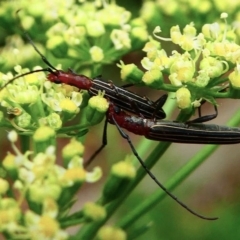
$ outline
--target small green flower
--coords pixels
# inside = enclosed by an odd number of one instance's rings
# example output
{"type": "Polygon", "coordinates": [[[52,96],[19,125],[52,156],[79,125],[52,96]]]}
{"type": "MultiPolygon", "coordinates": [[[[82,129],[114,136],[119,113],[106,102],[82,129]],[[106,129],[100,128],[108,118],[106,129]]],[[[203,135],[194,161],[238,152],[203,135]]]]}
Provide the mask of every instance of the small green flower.
{"type": "Polygon", "coordinates": [[[144,76],[143,76],[142,80],[145,84],[153,87],[156,86],[154,87],[159,87],[163,81],[163,77],[161,71],[160,71],[157,69],[152,69],[150,70],[145,72],[144,76]]]}
{"type": "Polygon", "coordinates": [[[56,219],[47,214],[42,215],[38,215],[32,211],[28,210],[25,215],[24,219],[28,228],[30,239],[34,239],[39,240],[43,239],[62,240],[68,239],[68,235],[66,231],[60,229],[60,225],[56,219]]]}
{"type": "Polygon", "coordinates": [[[27,128],[31,126],[31,115],[27,114],[29,113],[24,112],[23,113],[15,118],[16,124],[21,128],[27,128]]]}
{"type": "Polygon", "coordinates": [[[118,240],[125,240],[127,239],[127,235],[122,229],[115,227],[108,226],[104,226],[100,228],[97,234],[97,238],[100,240],[113,240],[111,239],[118,240]]]}
{"type": "Polygon", "coordinates": [[[125,49],[130,49],[131,47],[131,40],[129,35],[126,31],[115,29],[111,32],[111,33],[110,37],[113,43],[116,50],[125,49]]]}
{"type": "Polygon", "coordinates": [[[67,121],[68,120],[72,118],[79,112],[79,108],[77,108],[81,105],[82,99],[82,93],[76,92],[72,92],[70,97],[63,95],[67,93],[65,92],[56,92],[52,89],[50,89],[47,94],[42,94],[42,99],[44,103],[50,107],[53,111],[62,112],[63,112],[63,119],[64,117],[67,121]]]}
{"type": "Polygon", "coordinates": [[[107,213],[106,212],[105,208],[95,203],[89,202],[88,202],[84,204],[83,211],[84,216],[89,219],[93,221],[98,221],[103,220],[106,216],[107,213]]]}
{"type": "Polygon", "coordinates": [[[94,47],[90,48],[89,52],[90,52],[91,57],[94,63],[95,62],[101,62],[104,58],[104,53],[102,49],[96,46],[92,46],[94,47]]]}
{"type": "Polygon", "coordinates": [[[14,155],[10,153],[8,153],[5,158],[4,158],[2,163],[4,168],[10,172],[10,171],[15,170],[16,170],[17,167],[15,163],[15,155],[14,155]]]}
{"type": "Polygon", "coordinates": [[[127,178],[131,179],[135,177],[136,173],[136,171],[134,167],[131,162],[124,160],[126,161],[121,161],[113,165],[111,170],[111,174],[120,178],[127,178]]]}
{"type": "Polygon", "coordinates": [[[27,86],[29,87],[13,85],[8,85],[6,89],[7,89],[8,95],[9,93],[8,97],[12,102],[22,104],[32,104],[36,102],[39,97],[39,91],[37,87],[35,86],[27,86]]]}
{"type": "Polygon", "coordinates": [[[82,143],[78,141],[74,138],[72,139],[71,139],[70,143],[65,146],[62,150],[62,155],[64,159],[65,165],[68,165],[69,161],[75,156],[82,156],[84,152],[84,147],[82,143]]]}
{"type": "Polygon", "coordinates": [[[40,181],[36,181],[32,183],[29,187],[28,192],[29,200],[36,203],[42,204],[45,199],[50,198],[56,200],[58,200],[60,196],[62,189],[60,185],[56,183],[51,183],[51,181],[44,181],[42,178],[40,181]]]}
{"type": "Polygon", "coordinates": [[[126,186],[135,178],[136,174],[136,170],[133,164],[129,159],[130,158],[126,157],[125,161],[121,161],[113,165],[111,169],[111,174],[108,178],[107,181],[104,186],[103,190],[102,199],[103,203],[108,203],[112,201],[118,197],[123,190],[123,186],[126,186]]]}
{"type": "MultiPolygon", "coordinates": [[[[191,81],[193,81],[193,77],[195,72],[195,68],[194,63],[190,60],[186,60],[181,57],[176,57],[174,60],[174,61],[170,68],[170,74],[169,78],[171,81],[171,74],[174,74],[175,78],[179,81],[180,84],[178,85],[182,85],[184,83],[191,81]]],[[[173,81],[172,84],[174,83],[173,81]]]]}
{"type": "Polygon", "coordinates": [[[34,141],[37,142],[43,142],[49,139],[50,138],[55,137],[55,131],[51,128],[47,126],[42,126],[38,128],[35,132],[33,136],[34,141]]]}
{"type": "Polygon", "coordinates": [[[104,33],[105,35],[105,29],[104,25],[100,22],[95,20],[89,20],[86,24],[86,26],[87,34],[92,37],[96,38],[102,36],[104,33]]]}
{"type": "Polygon", "coordinates": [[[147,53],[147,58],[151,60],[152,62],[157,56],[158,58],[158,50],[160,50],[161,46],[160,42],[159,42],[155,40],[151,37],[149,38],[151,39],[147,42],[142,50],[147,53]]]}
{"type": "Polygon", "coordinates": [[[54,199],[50,198],[46,198],[43,203],[42,213],[45,214],[46,214],[52,217],[56,218],[58,216],[59,208],[58,204],[57,203],[54,199]]]}
{"type": "Polygon", "coordinates": [[[143,76],[143,72],[134,64],[129,64],[125,65],[122,60],[121,62],[120,60],[120,64],[116,65],[120,68],[121,68],[121,78],[123,81],[128,80],[129,80],[134,83],[139,83],[141,80],[143,76]]]}
{"type": "Polygon", "coordinates": [[[90,182],[92,183],[97,181],[101,178],[102,174],[102,172],[100,168],[99,167],[95,167],[91,172],[87,172],[83,167],[83,159],[75,155],[69,162],[66,170],[62,171],[62,175],[60,179],[61,185],[64,186],[71,186],[75,184],[76,183],[90,182]]]}
{"type": "Polygon", "coordinates": [[[224,73],[224,69],[223,62],[218,60],[218,59],[211,57],[205,57],[200,63],[200,69],[203,70],[207,71],[210,78],[213,78],[218,77],[224,73]]]}
{"type": "Polygon", "coordinates": [[[74,102],[67,98],[64,98],[66,99],[62,99],[59,103],[60,108],[61,107],[63,114],[67,114],[75,116],[79,111],[79,108],[78,107],[74,102]]]}
{"type": "Polygon", "coordinates": [[[2,195],[6,193],[8,191],[9,187],[9,183],[4,179],[0,178],[0,194],[2,195]]]}
{"type": "Polygon", "coordinates": [[[129,21],[131,17],[131,13],[122,7],[118,6],[113,2],[110,4],[104,4],[104,8],[100,11],[97,12],[97,16],[105,25],[110,26],[114,26],[112,27],[119,26],[123,26],[129,21]]]}
{"type": "Polygon", "coordinates": [[[141,17],[147,22],[151,22],[152,18],[153,19],[156,9],[155,3],[151,1],[147,1],[143,3],[143,7],[141,9],[141,17]]]}
{"type": "Polygon", "coordinates": [[[8,140],[12,142],[13,143],[15,143],[17,141],[18,137],[16,132],[14,131],[10,131],[12,132],[9,132],[8,136],[8,140]]]}
{"type": "Polygon", "coordinates": [[[46,117],[39,120],[40,125],[46,125],[54,129],[55,130],[57,130],[61,128],[63,123],[62,122],[61,118],[60,118],[59,114],[55,113],[51,113],[50,115],[46,117]]]}
{"type": "Polygon", "coordinates": [[[200,70],[199,72],[198,70],[198,75],[195,80],[195,84],[199,87],[206,87],[208,84],[210,80],[209,74],[208,71],[200,70]]]}
{"type": "Polygon", "coordinates": [[[234,71],[229,74],[229,80],[233,88],[238,89],[240,89],[240,66],[238,63],[237,65],[234,70],[234,71]]]}
{"type": "Polygon", "coordinates": [[[191,107],[191,95],[190,91],[186,88],[182,88],[184,87],[181,88],[176,91],[176,96],[177,104],[180,109],[185,109],[191,107]]]}
{"type": "Polygon", "coordinates": [[[14,199],[10,198],[3,198],[1,199],[0,208],[0,230],[1,232],[6,231],[8,231],[7,232],[12,230],[11,226],[17,226],[22,214],[21,215],[21,210],[18,204],[14,199]]]}
{"type": "Polygon", "coordinates": [[[99,94],[90,98],[88,104],[86,111],[86,119],[93,125],[98,123],[102,121],[105,116],[106,111],[108,110],[109,104],[107,100],[103,97],[104,93],[105,92],[101,93],[99,91],[99,94]]]}

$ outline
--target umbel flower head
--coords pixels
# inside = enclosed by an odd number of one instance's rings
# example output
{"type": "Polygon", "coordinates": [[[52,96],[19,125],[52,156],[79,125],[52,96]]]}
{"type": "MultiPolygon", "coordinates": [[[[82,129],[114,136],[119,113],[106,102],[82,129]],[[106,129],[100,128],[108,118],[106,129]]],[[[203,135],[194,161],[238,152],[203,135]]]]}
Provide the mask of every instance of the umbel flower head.
{"type": "MultiPolygon", "coordinates": [[[[101,169],[97,167],[91,172],[87,172],[83,167],[83,161],[81,156],[83,152],[83,147],[79,146],[82,150],[79,152],[75,151],[70,158],[69,156],[66,168],[61,166],[56,163],[55,147],[49,146],[45,152],[34,153],[29,151],[23,154],[19,150],[16,146],[17,136],[16,132],[12,131],[8,135],[14,153],[7,155],[3,161],[3,166],[10,181],[0,178],[0,189],[1,199],[0,206],[1,226],[0,231],[8,233],[12,238],[33,239],[68,239],[68,233],[61,228],[59,220],[64,214],[62,210],[68,206],[69,209],[73,205],[68,203],[74,196],[84,182],[97,182],[101,176],[101,169]],[[9,190],[18,192],[15,198],[8,196],[9,190]],[[23,211],[21,205],[27,203],[30,208],[23,211]],[[23,223],[20,219],[24,219],[23,223]]],[[[72,144],[76,145],[74,138],[66,148],[70,149],[72,144]]]]}
{"type": "MultiPolygon", "coordinates": [[[[38,16],[41,11],[44,16],[44,23],[50,26],[43,32],[46,32],[45,40],[47,49],[58,58],[64,58],[72,60],[71,66],[74,65],[76,69],[83,68],[80,66],[89,66],[89,70],[92,64],[99,66],[112,62],[128,52],[141,48],[148,38],[148,34],[145,22],[139,19],[131,19],[131,12],[119,6],[113,1],[82,1],[75,8],[71,7],[67,4],[63,4],[56,0],[55,16],[52,16],[52,11],[47,11],[50,7],[46,4],[45,8],[39,8],[38,16]]],[[[32,29],[36,27],[34,23],[35,11],[27,12],[22,11],[21,14],[22,23],[25,29],[31,33],[32,29]]]]}
{"type": "Polygon", "coordinates": [[[181,30],[179,26],[173,26],[170,31],[170,38],[165,38],[160,36],[161,30],[159,26],[154,29],[153,34],[156,40],[150,38],[143,49],[146,55],[141,62],[143,68],[147,71],[143,72],[133,64],[124,65],[123,61],[119,66],[121,69],[121,75],[122,79],[133,83],[144,84],[154,88],[159,89],[176,92],[176,96],[178,107],[182,109],[199,107],[201,100],[205,99],[213,104],[216,104],[214,97],[230,97],[234,98],[239,97],[238,70],[238,66],[240,59],[240,46],[235,41],[236,37],[232,28],[226,22],[227,14],[222,12],[221,17],[226,23],[221,27],[218,23],[206,24],[202,27],[202,32],[198,33],[193,23],[188,24],[181,30]],[[179,50],[174,50],[170,55],[165,51],[157,40],[170,42],[178,46],[179,50]],[[226,92],[221,92],[224,88],[226,92]]]}

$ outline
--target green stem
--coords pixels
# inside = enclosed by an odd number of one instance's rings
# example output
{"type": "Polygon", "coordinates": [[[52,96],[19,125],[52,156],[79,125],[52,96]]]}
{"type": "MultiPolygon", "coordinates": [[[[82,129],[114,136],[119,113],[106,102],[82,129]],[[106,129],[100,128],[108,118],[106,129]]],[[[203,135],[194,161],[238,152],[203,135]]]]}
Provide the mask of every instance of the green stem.
{"type": "Polygon", "coordinates": [[[70,220],[63,222],[61,222],[61,228],[65,229],[66,228],[76,225],[78,225],[82,223],[85,223],[86,221],[86,219],[84,218],[80,219],[76,219],[70,220]]]}
{"type": "Polygon", "coordinates": [[[20,140],[21,148],[22,153],[24,153],[30,149],[30,137],[25,135],[19,135],[20,140]]]}
{"type": "MultiPolygon", "coordinates": [[[[165,184],[164,184],[168,190],[171,190],[178,186],[181,182],[187,178],[194,170],[212,154],[218,147],[218,145],[209,145],[205,147],[204,147],[185,165],[165,184]]],[[[118,226],[124,229],[129,227],[143,215],[148,211],[154,207],[163,199],[167,196],[165,192],[162,190],[160,190],[149,196],[146,200],[142,202],[133,210],[118,222],[117,226],[118,226]]]]}
{"type": "Polygon", "coordinates": [[[72,131],[80,131],[88,128],[92,125],[88,123],[84,123],[86,124],[80,124],[72,126],[64,127],[58,130],[57,133],[59,134],[63,134],[68,133],[72,131]]]}
{"type": "MultiPolygon", "coordinates": [[[[107,218],[100,222],[96,223],[89,224],[88,226],[84,226],[78,234],[78,237],[83,240],[86,239],[90,239],[94,237],[97,231],[107,220],[126,198],[129,194],[135,187],[145,175],[147,173],[141,168],[140,168],[135,179],[130,186],[128,186],[121,196],[116,200],[109,204],[106,209],[108,214],[107,218]]],[[[183,167],[168,181],[166,185],[169,190],[173,189],[187,177],[193,171],[209,156],[219,147],[214,145],[210,145],[203,148],[203,150],[195,156],[183,167]]],[[[146,212],[157,203],[166,196],[163,191],[158,191],[150,197],[133,211],[134,212],[130,213],[118,223],[118,226],[125,228],[130,225],[137,220],[138,220],[141,215],[146,212]]],[[[157,146],[150,155],[145,162],[149,170],[159,158],[166,151],[170,144],[171,143],[161,142],[157,146]]],[[[229,126],[237,126],[240,122],[240,109],[237,113],[228,123],[229,126]]]]}
{"type": "MultiPolygon", "coordinates": [[[[174,189],[177,186],[184,180],[202,163],[220,146],[218,145],[209,145],[204,147],[174,175],[166,184],[166,188],[170,190],[174,189]]],[[[123,218],[118,222],[117,226],[118,226],[124,229],[128,228],[144,214],[147,212],[157,204],[165,197],[167,196],[163,190],[159,190],[161,191],[158,191],[153,194],[140,204],[123,218]]],[[[232,127],[237,126],[240,124],[240,109],[234,116],[227,124],[227,125],[232,127]]]]}
{"type": "MultiPolygon", "coordinates": [[[[77,234],[78,239],[85,240],[92,239],[95,235],[99,228],[105,223],[121,204],[129,195],[146,174],[146,171],[142,168],[141,167],[138,171],[137,175],[133,182],[128,186],[121,196],[106,207],[107,213],[107,217],[103,220],[96,223],[92,223],[84,226],[81,229],[77,234]]],[[[149,156],[146,161],[145,163],[149,170],[152,166],[153,166],[156,161],[161,157],[170,145],[171,143],[162,142],[157,145],[157,146],[149,156]]]]}
{"type": "MultiPolygon", "coordinates": [[[[98,230],[116,210],[121,204],[129,195],[132,191],[134,189],[147,173],[146,173],[145,169],[141,167],[138,171],[136,176],[134,180],[130,185],[126,187],[125,191],[123,191],[122,195],[117,199],[111,203],[106,207],[107,213],[108,213],[106,219],[103,220],[97,223],[94,223],[83,226],[76,236],[80,239],[85,240],[93,238],[98,230]]],[[[169,142],[160,142],[154,149],[149,156],[145,162],[146,167],[149,169],[156,163],[165,152],[167,150],[171,143],[169,142]]],[[[180,119],[184,121],[185,121],[189,119],[190,115],[184,115],[185,119],[180,119]]],[[[168,108],[173,107],[173,101],[171,105],[170,103],[168,108]]]]}

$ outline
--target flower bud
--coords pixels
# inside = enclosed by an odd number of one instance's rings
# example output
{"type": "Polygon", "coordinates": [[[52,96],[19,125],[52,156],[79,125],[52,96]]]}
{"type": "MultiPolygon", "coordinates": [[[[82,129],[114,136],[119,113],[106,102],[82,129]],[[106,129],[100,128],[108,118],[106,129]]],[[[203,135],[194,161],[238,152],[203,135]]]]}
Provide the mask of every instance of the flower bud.
{"type": "Polygon", "coordinates": [[[120,68],[121,68],[121,79],[124,81],[128,81],[135,84],[139,83],[143,80],[142,79],[144,73],[134,64],[129,64],[125,65],[122,60],[121,62],[120,60],[120,64],[116,65],[120,68]]]}
{"type": "Polygon", "coordinates": [[[103,99],[103,94],[99,94],[99,95],[91,97],[89,100],[88,105],[86,111],[86,117],[89,122],[93,125],[100,123],[105,116],[105,114],[108,109],[109,105],[108,101],[104,98],[103,99]]]}
{"type": "Polygon", "coordinates": [[[38,225],[39,225],[39,229],[41,229],[41,233],[43,237],[43,238],[48,239],[56,239],[55,236],[59,234],[60,227],[58,222],[53,218],[47,215],[43,215],[39,220],[38,225]]]}
{"type": "Polygon", "coordinates": [[[16,163],[15,164],[15,160],[16,156],[10,153],[7,153],[7,156],[3,159],[2,164],[4,168],[5,169],[6,169],[8,174],[12,179],[16,179],[18,175],[18,167],[16,163]]]}
{"type": "Polygon", "coordinates": [[[95,203],[89,202],[88,202],[84,204],[83,209],[83,213],[86,218],[93,221],[99,221],[103,220],[106,216],[107,215],[106,211],[104,207],[99,205],[95,203]]]}
{"type": "Polygon", "coordinates": [[[68,46],[63,37],[59,35],[52,35],[50,39],[49,38],[46,44],[47,49],[51,50],[51,52],[55,57],[60,58],[61,58],[67,54],[68,50],[68,46]]]}
{"type": "Polygon", "coordinates": [[[206,38],[211,38],[210,26],[212,25],[208,24],[204,24],[202,27],[202,32],[206,38]]]}
{"type": "Polygon", "coordinates": [[[136,170],[132,164],[128,161],[122,161],[113,165],[111,170],[111,174],[106,182],[105,187],[104,185],[102,200],[103,198],[103,203],[107,203],[117,198],[123,189],[123,186],[127,186],[135,176],[136,174],[136,170]]]}
{"type": "Polygon", "coordinates": [[[116,50],[119,50],[124,49],[122,50],[130,49],[131,47],[131,40],[129,34],[125,31],[117,29],[114,29],[111,33],[110,37],[113,43],[116,50]]]}
{"type": "Polygon", "coordinates": [[[33,136],[34,144],[35,144],[35,148],[37,152],[45,152],[46,149],[51,145],[55,145],[55,138],[56,134],[54,130],[51,128],[47,126],[40,126],[35,132],[33,136]]]}
{"type": "Polygon", "coordinates": [[[17,141],[18,137],[17,132],[13,130],[9,132],[8,137],[9,141],[13,143],[15,143],[17,141]]]}
{"type": "Polygon", "coordinates": [[[39,96],[39,90],[37,86],[33,85],[32,86],[30,85],[23,86],[19,85],[9,85],[8,84],[7,89],[9,93],[7,97],[13,102],[21,104],[25,104],[27,105],[35,103],[38,100],[39,96]]]}
{"type": "Polygon", "coordinates": [[[196,86],[200,87],[204,88],[203,87],[207,86],[210,80],[210,78],[208,72],[200,70],[199,73],[199,74],[196,78],[195,82],[196,86]]]}
{"type": "Polygon", "coordinates": [[[94,46],[89,49],[89,50],[91,57],[92,61],[97,63],[102,61],[104,58],[104,53],[103,51],[100,47],[94,46]]]}
{"type": "Polygon", "coordinates": [[[222,74],[224,70],[222,61],[217,60],[216,58],[210,57],[206,57],[205,59],[204,57],[200,63],[200,69],[203,70],[208,73],[209,77],[212,78],[218,77],[222,74]]]}
{"type": "Polygon", "coordinates": [[[91,183],[93,183],[99,180],[102,176],[102,171],[100,167],[94,167],[94,168],[91,172],[87,172],[86,178],[86,182],[91,183]]]}
{"type": "Polygon", "coordinates": [[[2,200],[1,198],[0,209],[0,213],[1,225],[16,222],[14,221],[19,221],[19,220],[21,216],[21,211],[19,207],[17,202],[14,199],[10,198],[3,198],[2,200]]]}
{"type": "Polygon", "coordinates": [[[177,73],[173,73],[169,75],[169,79],[172,85],[175,86],[182,86],[182,82],[177,78],[177,73]]]}
{"type": "Polygon", "coordinates": [[[95,37],[96,38],[101,36],[105,34],[105,28],[103,24],[99,21],[95,20],[89,20],[86,24],[86,26],[87,34],[92,37],[95,37]]]}
{"type": "Polygon", "coordinates": [[[193,24],[188,24],[184,27],[183,32],[185,35],[196,36],[197,31],[195,27],[194,28],[193,24]]]}
{"type": "Polygon", "coordinates": [[[176,94],[177,104],[180,109],[185,109],[191,107],[191,95],[190,91],[186,88],[182,88],[184,87],[181,88],[176,91],[176,94]]]}
{"type": "Polygon", "coordinates": [[[46,14],[46,10],[43,4],[41,3],[43,2],[36,2],[36,5],[34,6],[31,4],[28,5],[28,15],[32,16],[34,20],[36,18],[41,18],[44,14],[45,12],[46,14]]]}
{"type": "Polygon", "coordinates": [[[115,227],[108,226],[104,226],[100,228],[97,234],[97,238],[100,240],[127,240],[127,235],[122,229],[115,227]]]}
{"type": "Polygon", "coordinates": [[[79,112],[79,108],[78,107],[75,103],[76,102],[74,102],[68,98],[63,98],[65,99],[60,100],[60,106],[62,110],[63,118],[66,122],[66,120],[70,120],[79,112]]]}
{"type": "Polygon", "coordinates": [[[43,142],[49,140],[51,138],[55,137],[55,131],[51,128],[47,126],[42,126],[38,128],[35,132],[33,136],[34,141],[37,142],[43,142]]]}
{"type": "Polygon", "coordinates": [[[240,90],[240,66],[237,66],[234,70],[234,71],[229,74],[229,80],[233,88],[240,90]]]}
{"type": "Polygon", "coordinates": [[[84,152],[84,147],[80,141],[79,143],[76,139],[72,138],[70,142],[62,149],[62,154],[64,161],[64,166],[67,166],[71,159],[75,156],[82,156],[84,152]]]}
{"type": "Polygon", "coordinates": [[[152,69],[144,73],[144,74],[142,79],[144,83],[148,86],[150,86],[154,88],[158,88],[163,84],[163,80],[162,73],[159,69],[152,69]]]}
{"type": "Polygon", "coordinates": [[[160,50],[161,46],[160,42],[156,41],[157,40],[150,39],[150,41],[146,43],[143,49],[142,50],[147,53],[147,58],[148,56],[149,60],[153,61],[158,55],[158,50],[160,50]]]}
{"type": "Polygon", "coordinates": [[[54,113],[52,113],[43,120],[46,120],[48,126],[55,130],[57,130],[61,128],[62,126],[62,121],[59,115],[60,114],[54,113]]]}
{"type": "Polygon", "coordinates": [[[4,179],[0,178],[0,195],[1,195],[5,194],[8,190],[9,188],[9,183],[4,179]]]}
{"type": "Polygon", "coordinates": [[[135,27],[131,29],[131,33],[129,34],[131,34],[132,44],[133,42],[132,47],[133,45],[134,49],[137,49],[142,48],[143,45],[148,39],[149,34],[148,33],[146,29],[142,27],[135,27]]]}
{"type": "Polygon", "coordinates": [[[175,59],[177,60],[172,64],[170,68],[170,72],[171,74],[176,73],[176,78],[180,81],[184,83],[188,82],[193,80],[193,78],[195,71],[195,67],[192,61],[186,60],[184,60],[180,58],[179,59],[175,59]]]}
{"type": "Polygon", "coordinates": [[[135,178],[136,172],[136,171],[133,165],[129,161],[125,160],[126,161],[121,161],[113,165],[111,170],[111,174],[120,178],[126,178],[131,179],[135,178]]]}
{"type": "Polygon", "coordinates": [[[182,38],[182,34],[178,25],[176,26],[171,27],[170,31],[170,35],[173,43],[178,44],[179,44],[179,40],[182,38]]]}
{"type": "Polygon", "coordinates": [[[26,128],[30,127],[31,123],[31,115],[27,114],[29,113],[24,112],[23,113],[15,118],[16,122],[17,125],[21,128],[26,128]]]}
{"type": "Polygon", "coordinates": [[[35,203],[42,204],[46,198],[51,198],[55,200],[59,200],[58,199],[60,196],[62,189],[60,185],[51,183],[50,182],[45,184],[41,183],[34,183],[29,186],[29,200],[35,203]]]}
{"type": "Polygon", "coordinates": [[[59,207],[57,202],[54,199],[50,198],[46,198],[43,203],[42,213],[43,212],[44,213],[46,213],[50,216],[56,218],[58,214],[59,207]]]}
{"type": "Polygon", "coordinates": [[[85,181],[86,179],[86,171],[81,167],[73,167],[75,168],[67,169],[66,171],[63,176],[62,175],[61,182],[62,186],[72,186],[76,183],[81,183],[85,181]]]}
{"type": "Polygon", "coordinates": [[[141,9],[141,17],[147,22],[151,22],[154,17],[155,17],[156,11],[156,3],[149,1],[144,1],[143,3],[143,7],[141,9]]]}

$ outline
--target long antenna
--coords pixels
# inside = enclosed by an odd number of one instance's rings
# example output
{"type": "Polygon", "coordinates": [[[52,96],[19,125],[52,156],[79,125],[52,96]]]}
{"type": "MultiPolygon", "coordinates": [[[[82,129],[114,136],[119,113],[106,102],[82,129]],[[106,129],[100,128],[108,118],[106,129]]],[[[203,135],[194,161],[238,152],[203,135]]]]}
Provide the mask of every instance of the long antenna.
{"type": "Polygon", "coordinates": [[[49,72],[54,74],[55,73],[59,72],[59,70],[54,67],[46,58],[39,50],[36,46],[27,32],[23,27],[21,23],[19,12],[22,10],[20,9],[16,11],[16,17],[19,21],[19,26],[25,36],[27,40],[32,46],[34,49],[39,55],[43,61],[48,67],[49,68],[46,68],[30,71],[26,73],[21,74],[13,78],[4,85],[0,90],[4,88],[9,84],[15,80],[21,77],[29,75],[33,73],[40,72],[49,72]],[[53,71],[55,70],[56,72],[53,71]]]}
{"type": "Polygon", "coordinates": [[[21,77],[29,75],[33,73],[40,72],[52,72],[52,69],[50,68],[47,68],[43,69],[39,69],[35,70],[25,73],[18,75],[13,78],[7,82],[4,86],[0,88],[0,90],[4,89],[6,86],[15,80],[21,77]]]}
{"type": "Polygon", "coordinates": [[[191,209],[185,204],[182,202],[174,195],[165,188],[162,183],[160,183],[156,177],[154,175],[147,167],[144,162],[138,154],[135,148],[132,143],[130,138],[121,128],[118,124],[114,117],[112,115],[112,119],[118,130],[120,134],[123,138],[127,140],[128,143],[131,148],[133,153],[140,163],[147,173],[162,190],[169,196],[173,199],[180,205],[184,208],[189,212],[196,216],[205,220],[216,220],[219,218],[217,217],[206,217],[197,213],[191,209]]]}
{"type": "Polygon", "coordinates": [[[46,58],[39,50],[36,46],[27,32],[23,27],[21,24],[21,19],[20,21],[19,12],[22,10],[20,9],[16,11],[16,15],[18,20],[19,20],[19,26],[21,29],[26,38],[31,45],[32,45],[35,50],[40,56],[45,64],[50,67],[50,68],[55,70],[56,71],[60,71],[54,67],[46,58]]]}

